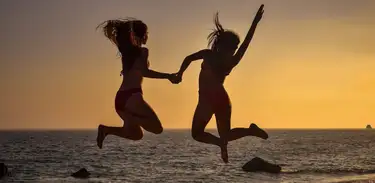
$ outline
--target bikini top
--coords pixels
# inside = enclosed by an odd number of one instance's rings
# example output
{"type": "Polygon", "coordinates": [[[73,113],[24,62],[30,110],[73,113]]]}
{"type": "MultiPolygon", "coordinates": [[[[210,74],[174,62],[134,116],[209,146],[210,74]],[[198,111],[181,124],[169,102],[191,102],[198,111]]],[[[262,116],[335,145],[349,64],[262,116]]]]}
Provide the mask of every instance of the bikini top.
{"type": "Polygon", "coordinates": [[[223,63],[220,63],[218,60],[208,59],[204,61],[201,66],[202,70],[210,69],[211,70],[218,76],[221,78],[224,77],[224,78],[229,75],[233,68],[234,67],[225,67],[227,66],[223,63]]]}
{"type": "MultiPolygon", "coordinates": [[[[120,71],[120,76],[123,76],[125,72],[124,73],[124,69],[120,71]]],[[[147,59],[147,68],[151,67],[150,66],[150,63],[147,59]]],[[[129,71],[133,69],[137,69],[133,67],[128,70],[129,71]]]]}
{"type": "MultiPolygon", "coordinates": [[[[147,59],[148,57],[148,50],[146,49],[142,49],[143,55],[139,56],[141,57],[135,58],[135,61],[134,62],[129,69],[126,70],[129,71],[133,69],[137,69],[138,66],[138,69],[142,69],[139,63],[141,58],[142,57],[146,56],[147,59]]],[[[123,65],[123,70],[120,71],[120,76],[123,76],[125,72],[124,63],[122,63],[123,65]]],[[[148,59],[147,60],[147,68],[151,67],[150,66],[150,63],[148,59]]]]}

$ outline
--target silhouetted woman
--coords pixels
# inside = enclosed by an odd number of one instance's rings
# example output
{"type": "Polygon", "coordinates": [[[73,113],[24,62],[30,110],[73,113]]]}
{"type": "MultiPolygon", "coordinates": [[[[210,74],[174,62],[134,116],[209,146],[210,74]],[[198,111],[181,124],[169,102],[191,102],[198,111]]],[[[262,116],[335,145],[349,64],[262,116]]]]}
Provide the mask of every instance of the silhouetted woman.
{"type": "Polygon", "coordinates": [[[192,130],[192,137],[196,140],[200,142],[217,145],[221,148],[221,155],[224,162],[228,162],[227,145],[228,141],[232,141],[247,136],[256,136],[264,139],[268,139],[268,134],[254,124],[252,124],[247,128],[239,128],[231,129],[231,103],[228,95],[223,85],[226,77],[231,71],[240,61],[245,53],[254,34],[257,24],[262,18],[264,5],[261,5],[245,38],[238,50],[237,49],[240,42],[239,36],[232,31],[223,29],[222,25],[219,23],[218,14],[216,14],[214,22],[215,22],[216,29],[208,37],[211,48],[202,50],[190,55],[185,58],[178,73],[179,79],[180,81],[183,74],[192,61],[203,59],[201,70],[199,77],[199,97],[198,102],[193,119],[192,130]],[[208,133],[204,129],[214,114],[216,118],[217,126],[220,138],[208,133]]]}
{"type": "Polygon", "coordinates": [[[174,80],[172,79],[177,77],[172,74],[161,73],[149,69],[148,55],[149,53],[147,48],[142,47],[142,45],[146,44],[148,37],[147,25],[140,20],[132,19],[119,19],[115,20],[109,20],[102,23],[97,27],[102,29],[107,38],[116,45],[121,55],[122,65],[122,69],[121,73],[123,80],[115,98],[115,107],[116,111],[123,121],[124,123],[123,127],[111,127],[100,124],[98,128],[97,144],[99,148],[102,148],[103,141],[107,135],[113,135],[133,140],[140,140],[143,136],[142,128],[152,133],[157,134],[162,133],[163,129],[162,125],[158,117],[154,111],[144,99],[142,92],[142,85],[143,77],[174,80]]]}

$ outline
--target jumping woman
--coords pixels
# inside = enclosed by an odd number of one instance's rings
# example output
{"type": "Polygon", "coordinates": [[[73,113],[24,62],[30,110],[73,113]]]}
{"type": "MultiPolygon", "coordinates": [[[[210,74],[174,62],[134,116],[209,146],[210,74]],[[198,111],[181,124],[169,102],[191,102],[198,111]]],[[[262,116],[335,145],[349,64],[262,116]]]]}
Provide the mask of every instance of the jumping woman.
{"type": "Polygon", "coordinates": [[[102,148],[103,142],[107,135],[113,135],[132,140],[140,140],[143,136],[142,128],[152,133],[157,134],[162,133],[163,129],[162,125],[157,115],[143,97],[142,86],[143,77],[161,79],[167,79],[172,82],[176,80],[177,76],[174,74],[169,74],[157,72],[149,69],[148,57],[149,53],[148,49],[141,46],[146,44],[148,37],[147,25],[140,20],[132,19],[118,19],[116,20],[109,20],[102,23],[97,27],[102,29],[106,37],[117,46],[118,50],[121,55],[122,67],[121,75],[123,79],[115,98],[115,108],[117,113],[123,121],[123,127],[111,127],[100,124],[98,127],[97,144],[99,148],[102,148]]]}
{"type": "Polygon", "coordinates": [[[245,53],[253,36],[258,23],[262,18],[264,5],[261,5],[245,38],[239,49],[238,46],[240,42],[239,36],[234,32],[223,28],[219,21],[217,12],[214,20],[216,28],[208,37],[210,49],[204,49],[190,55],[185,58],[177,75],[181,81],[184,72],[193,61],[199,60],[203,60],[199,77],[199,97],[198,102],[193,119],[192,128],[192,137],[199,142],[216,145],[221,148],[221,156],[224,162],[228,163],[227,143],[231,141],[247,136],[255,136],[263,139],[267,139],[268,135],[265,131],[261,129],[255,124],[250,124],[248,128],[237,128],[231,129],[231,104],[230,99],[224,87],[224,81],[226,77],[241,60],[245,53]],[[216,118],[217,127],[220,138],[213,135],[205,131],[205,128],[214,114],[216,118]]]}

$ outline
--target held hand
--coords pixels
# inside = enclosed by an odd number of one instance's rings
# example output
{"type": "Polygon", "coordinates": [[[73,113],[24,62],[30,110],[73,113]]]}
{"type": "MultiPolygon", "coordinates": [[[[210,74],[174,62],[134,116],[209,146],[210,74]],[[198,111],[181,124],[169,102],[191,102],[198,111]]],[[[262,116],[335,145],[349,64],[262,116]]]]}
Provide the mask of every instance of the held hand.
{"type": "Polygon", "coordinates": [[[174,74],[170,74],[170,77],[168,79],[171,83],[175,84],[179,84],[182,80],[182,77],[179,75],[175,73],[174,74]]]}
{"type": "Polygon", "coordinates": [[[258,10],[256,15],[253,21],[253,23],[258,23],[262,18],[264,12],[263,7],[264,9],[264,4],[262,4],[258,10]]]}

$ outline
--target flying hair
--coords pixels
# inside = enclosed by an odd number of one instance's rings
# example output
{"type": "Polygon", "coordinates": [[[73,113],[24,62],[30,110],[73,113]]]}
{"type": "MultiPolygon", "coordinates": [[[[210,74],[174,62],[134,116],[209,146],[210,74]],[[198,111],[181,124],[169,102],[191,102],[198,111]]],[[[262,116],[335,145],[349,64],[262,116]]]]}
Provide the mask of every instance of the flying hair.
{"type": "Polygon", "coordinates": [[[208,46],[211,46],[211,49],[215,49],[217,45],[218,40],[221,34],[222,35],[225,31],[223,27],[219,21],[219,12],[216,12],[214,19],[215,29],[212,30],[214,31],[210,33],[207,38],[208,40],[208,46]]]}
{"type": "Polygon", "coordinates": [[[96,27],[96,29],[102,29],[103,32],[105,36],[106,37],[114,44],[117,46],[120,46],[118,42],[119,32],[125,31],[130,33],[130,39],[133,45],[135,45],[135,38],[133,24],[134,21],[140,21],[136,19],[131,17],[127,17],[129,18],[118,19],[108,20],[103,22],[96,27]]]}

